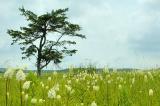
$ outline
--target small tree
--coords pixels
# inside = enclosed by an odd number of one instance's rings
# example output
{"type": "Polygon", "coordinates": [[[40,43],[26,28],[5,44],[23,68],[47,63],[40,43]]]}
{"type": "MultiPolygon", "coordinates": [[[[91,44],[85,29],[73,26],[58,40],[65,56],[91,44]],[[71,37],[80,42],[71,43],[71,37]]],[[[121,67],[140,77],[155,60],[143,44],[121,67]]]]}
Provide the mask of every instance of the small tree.
{"type": "Polygon", "coordinates": [[[29,23],[27,27],[20,27],[20,30],[14,30],[10,29],[6,32],[12,37],[13,41],[11,45],[17,43],[21,46],[20,48],[22,51],[23,56],[22,59],[30,58],[31,56],[35,56],[36,58],[37,75],[41,76],[41,70],[45,67],[52,61],[56,64],[60,63],[65,56],[72,56],[78,50],[72,49],[68,49],[69,45],[73,45],[77,43],[76,42],[71,40],[65,40],[64,37],[67,38],[64,36],[72,37],[76,37],[85,38],[85,35],[80,34],[78,33],[81,29],[79,25],[70,23],[67,19],[66,13],[68,10],[68,8],[64,9],[53,10],[49,13],[44,14],[39,16],[32,12],[23,8],[18,9],[21,11],[22,15],[26,17],[27,21],[29,21],[29,23]],[[57,39],[49,39],[49,35],[50,37],[52,35],[57,37],[57,39]]]}

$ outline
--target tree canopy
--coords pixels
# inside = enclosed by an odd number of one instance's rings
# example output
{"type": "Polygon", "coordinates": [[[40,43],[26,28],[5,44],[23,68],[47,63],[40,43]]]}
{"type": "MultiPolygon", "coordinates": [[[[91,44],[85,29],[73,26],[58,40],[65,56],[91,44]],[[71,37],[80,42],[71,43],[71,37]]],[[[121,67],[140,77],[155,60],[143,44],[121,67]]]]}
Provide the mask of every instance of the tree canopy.
{"type": "Polygon", "coordinates": [[[20,45],[20,48],[22,51],[23,56],[22,59],[31,58],[29,57],[34,56],[36,57],[36,61],[37,71],[38,75],[41,75],[41,70],[45,67],[52,61],[56,64],[60,63],[65,56],[71,56],[76,53],[77,49],[71,49],[70,50],[69,45],[75,45],[76,43],[72,38],[65,40],[66,36],[69,37],[74,37],[85,38],[85,35],[78,33],[81,29],[79,25],[77,24],[72,24],[72,23],[68,21],[68,17],[66,15],[67,10],[68,12],[68,8],[63,9],[53,10],[49,13],[48,12],[44,14],[39,16],[31,11],[27,10],[26,11],[23,7],[19,9],[21,13],[21,15],[25,16],[27,21],[28,21],[28,25],[23,27],[20,27],[20,30],[16,30],[10,29],[6,32],[12,37],[13,40],[12,45],[16,43],[20,45]],[[52,39],[48,37],[51,34],[57,37],[57,39],[52,39]]]}

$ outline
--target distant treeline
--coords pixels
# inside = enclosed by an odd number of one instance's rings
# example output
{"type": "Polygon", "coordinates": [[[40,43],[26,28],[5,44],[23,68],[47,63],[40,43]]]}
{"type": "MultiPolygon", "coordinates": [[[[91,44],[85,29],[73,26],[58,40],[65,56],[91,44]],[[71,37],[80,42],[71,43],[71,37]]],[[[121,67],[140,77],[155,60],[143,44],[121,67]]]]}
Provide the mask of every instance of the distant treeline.
{"type": "MultiPolygon", "coordinates": [[[[84,70],[88,72],[101,72],[105,69],[104,68],[100,68],[90,67],[85,68],[79,67],[81,68],[73,68],[73,72],[84,71],[84,70]]],[[[55,72],[53,71],[62,72],[66,72],[71,69],[66,68],[68,69],[54,70],[44,70],[41,72],[48,72],[46,73],[51,72],[55,72]]],[[[118,71],[122,71],[120,72],[125,71],[135,71],[139,69],[127,68],[119,68],[121,69],[116,69],[117,72],[118,71]]],[[[4,71],[8,68],[0,68],[0,73],[6,72],[4,71]]],[[[23,70],[26,72],[30,72],[31,71],[36,72],[36,70],[23,70]]],[[[115,71],[115,69],[111,68],[108,69],[110,72],[115,71]]]]}

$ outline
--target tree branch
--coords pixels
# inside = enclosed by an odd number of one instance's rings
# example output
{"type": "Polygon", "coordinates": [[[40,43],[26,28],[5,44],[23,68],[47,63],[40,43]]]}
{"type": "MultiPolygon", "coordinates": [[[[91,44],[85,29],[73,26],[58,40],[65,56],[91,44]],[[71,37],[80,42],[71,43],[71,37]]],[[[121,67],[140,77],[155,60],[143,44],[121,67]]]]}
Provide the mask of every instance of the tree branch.
{"type": "Polygon", "coordinates": [[[42,69],[47,66],[50,62],[50,60],[46,61],[46,64],[42,66],[41,65],[41,69],[42,69]]]}
{"type": "Polygon", "coordinates": [[[63,36],[62,34],[57,40],[55,44],[52,44],[49,50],[50,51],[51,51],[53,46],[57,45],[60,40],[63,36]]]}

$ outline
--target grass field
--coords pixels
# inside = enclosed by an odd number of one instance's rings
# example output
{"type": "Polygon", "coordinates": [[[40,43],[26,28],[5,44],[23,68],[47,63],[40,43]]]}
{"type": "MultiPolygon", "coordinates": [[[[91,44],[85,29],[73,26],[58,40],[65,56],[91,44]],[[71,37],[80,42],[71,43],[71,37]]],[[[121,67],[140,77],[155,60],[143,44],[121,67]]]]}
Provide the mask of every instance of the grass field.
{"type": "Polygon", "coordinates": [[[56,72],[44,74],[39,78],[37,78],[36,74],[31,72],[27,74],[22,73],[18,72],[14,72],[14,74],[10,71],[14,69],[9,69],[9,72],[5,74],[1,74],[0,79],[0,106],[160,106],[160,71],[143,71],[121,72],[113,71],[115,72],[109,72],[105,68],[103,72],[99,73],[94,72],[90,73],[86,71],[73,72],[73,69],[71,69],[66,73],[62,73],[56,72]]]}

